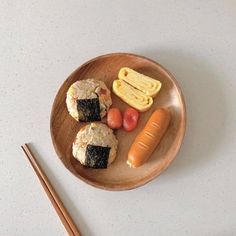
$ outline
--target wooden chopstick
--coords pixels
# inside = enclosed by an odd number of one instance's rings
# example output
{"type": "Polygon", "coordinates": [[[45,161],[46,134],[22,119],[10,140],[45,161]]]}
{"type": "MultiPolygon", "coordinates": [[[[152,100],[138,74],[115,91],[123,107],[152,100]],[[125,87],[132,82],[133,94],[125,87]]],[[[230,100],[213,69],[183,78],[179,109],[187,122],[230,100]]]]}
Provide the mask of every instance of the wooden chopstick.
{"type": "Polygon", "coordinates": [[[49,180],[37,161],[35,157],[27,144],[24,144],[24,145],[20,147],[22,148],[28,159],[39,179],[45,191],[56,211],[61,220],[69,235],[74,236],[79,236],[81,235],[75,224],[72,219],[68,212],[64,206],[58,195],[52,186],[49,180]]]}

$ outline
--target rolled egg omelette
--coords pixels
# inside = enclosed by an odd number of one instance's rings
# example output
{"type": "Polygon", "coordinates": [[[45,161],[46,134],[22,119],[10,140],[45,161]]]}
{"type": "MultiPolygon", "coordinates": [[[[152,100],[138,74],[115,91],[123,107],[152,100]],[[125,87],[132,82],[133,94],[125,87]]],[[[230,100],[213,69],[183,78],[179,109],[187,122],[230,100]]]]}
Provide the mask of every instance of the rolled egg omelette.
{"type": "Polygon", "coordinates": [[[118,74],[118,77],[119,79],[124,81],[134,87],[148,96],[150,96],[154,98],[160,90],[162,85],[161,82],[148,76],[141,74],[134,70],[127,67],[122,67],[124,68],[121,68],[118,74]]]}
{"type": "Polygon", "coordinates": [[[127,67],[122,67],[124,68],[121,68],[118,74],[118,80],[114,80],[112,88],[113,88],[113,92],[125,102],[131,106],[137,109],[138,111],[143,112],[147,111],[152,106],[153,102],[153,98],[157,95],[160,90],[162,85],[161,82],[155,79],[149,77],[131,69],[127,67]]]}

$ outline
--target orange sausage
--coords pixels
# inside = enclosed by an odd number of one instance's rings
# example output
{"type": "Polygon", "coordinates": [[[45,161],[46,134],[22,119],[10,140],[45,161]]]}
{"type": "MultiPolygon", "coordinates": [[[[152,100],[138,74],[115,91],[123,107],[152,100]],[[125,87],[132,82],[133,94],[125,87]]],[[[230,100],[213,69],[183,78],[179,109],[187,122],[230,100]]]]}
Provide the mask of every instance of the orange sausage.
{"type": "Polygon", "coordinates": [[[171,118],[169,110],[163,108],[159,108],[161,109],[158,109],[152,114],[143,130],[138,134],[133,143],[128,153],[128,157],[127,164],[131,167],[135,168],[140,166],[146,162],[149,158],[159,143],[160,141],[167,129],[171,118]]]}

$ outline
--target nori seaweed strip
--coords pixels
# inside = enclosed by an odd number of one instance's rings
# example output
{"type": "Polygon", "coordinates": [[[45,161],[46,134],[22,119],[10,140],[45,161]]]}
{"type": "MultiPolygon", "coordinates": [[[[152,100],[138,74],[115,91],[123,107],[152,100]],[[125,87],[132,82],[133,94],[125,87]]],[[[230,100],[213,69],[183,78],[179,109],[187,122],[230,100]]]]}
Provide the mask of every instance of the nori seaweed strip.
{"type": "Polygon", "coordinates": [[[92,168],[107,168],[108,160],[111,147],[107,147],[92,145],[88,144],[86,150],[85,157],[86,155],[85,164],[86,166],[92,168]]]}
{"type": "Polygon", "coordinates": [[[101,120],[100,111],[100,106],[99,99],[97,98],[93,98],[91,99],[78,99],[77,102],[77,107],[79,119],[79,121],[84,122],[99,121],[101,120]]]}

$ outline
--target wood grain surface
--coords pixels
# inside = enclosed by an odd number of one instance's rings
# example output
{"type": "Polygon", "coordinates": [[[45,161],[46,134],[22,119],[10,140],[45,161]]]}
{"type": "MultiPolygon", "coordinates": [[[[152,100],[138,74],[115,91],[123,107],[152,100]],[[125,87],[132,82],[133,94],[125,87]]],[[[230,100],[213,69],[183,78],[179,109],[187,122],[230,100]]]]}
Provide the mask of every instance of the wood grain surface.
{"type": "MultiPolygon", "coordinates": [[[[108,190],[125,190],[134,188],[142,185],[148,182],[157,176],[168,167],[171,162],[175,157],[181,145],[184,136],[186,123],[186,112],[184,100],[182,93],[174,77],[164,68],[159,64],[145,57],[127,53],[112,53],[92,59],[81,66],[70,75],[62,85],[56,96],[53,104],[51,113],[50,126],[52,141],[56,152],[63,164],[76,176],[87,183],[96,187],[108,190]],[[150,110],[141,114],[137,128],[131,132],[126,132],[121,129],[115,132],[119,143],[117,156],[115,162],[106,169],[91,169],[83,167],[72,155],[72,143],[78,131],[84,123],[79,123],[70,116],[65,103],[66,97],[66,93],[71,84],[78,80],[92,78],[104,81],[109,89],[111,89],[113,80],[117,78],[118,72],[121,67],[129,67],[139,72],[156,79],[160,80],[162,84],[162,89],[154,100],[154,103],[150,110]],[[140,167],[135,169],[130,168],[126,163],[128,150],[135,137],[141,130],[154,110],[161,107],[166,107],[170,109],[172,118],[170,125],[165,135],[147,163],[140,167]]],[[[117,96],[112,93],[113,106],[118,107],[123,111],[128,105],[121,101],[117,96]]],[[[106,117],[101,121],[106,123],[106,117]]]]}

